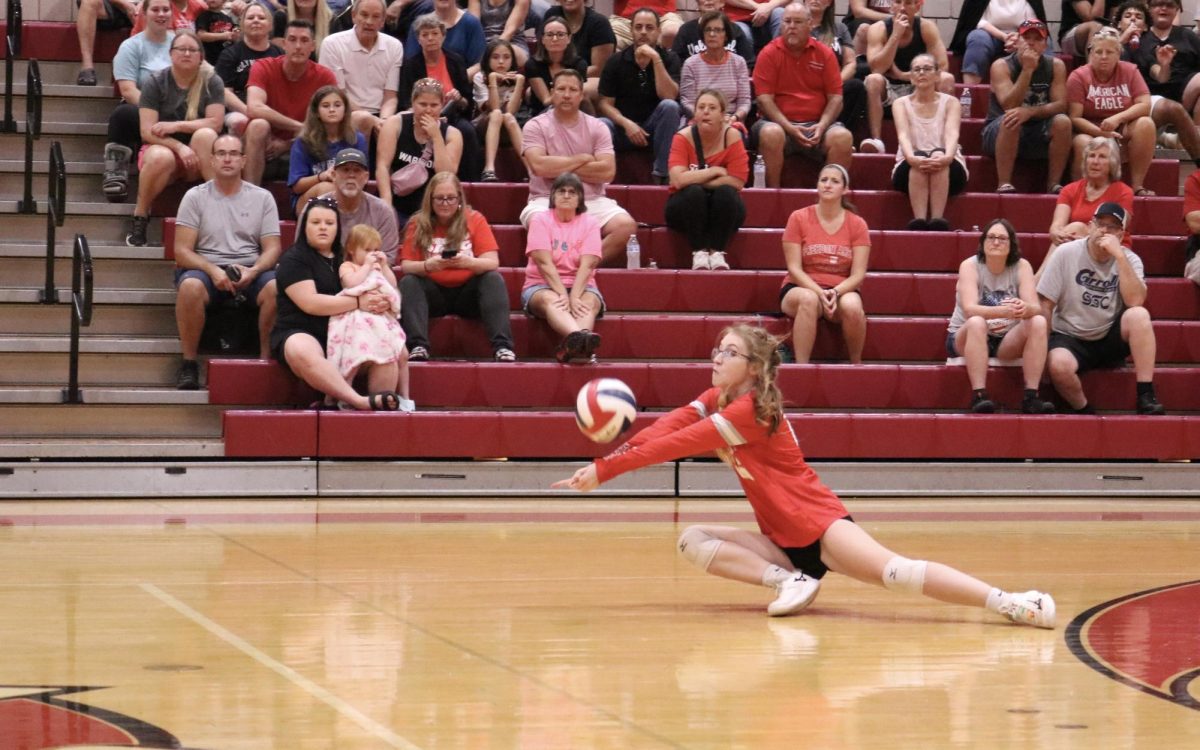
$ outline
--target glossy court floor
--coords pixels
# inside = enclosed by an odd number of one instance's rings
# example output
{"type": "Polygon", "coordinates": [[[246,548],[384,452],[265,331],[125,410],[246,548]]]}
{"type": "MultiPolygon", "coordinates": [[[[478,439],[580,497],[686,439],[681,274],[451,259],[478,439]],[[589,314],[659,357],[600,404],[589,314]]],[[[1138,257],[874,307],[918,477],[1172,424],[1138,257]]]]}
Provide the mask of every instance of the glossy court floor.
{"type": "Polygon", "coordinates": [[[0,554],[6,575],[0,586],[0,749],[129,745],[237,750],[421,748],[1200,748],[1200,560],[1200,502],[1177,500],[850,500],[855,518],[882,541],[907,556],[945,561],[1007,589],[1047,589],[1057,598],[1059,627],[1054,632],[1011,625],[983,611],[898,595],[831,574],[814,606],[796,618],[771,619],[763,611],[771,592],[702,575],[675,554],[674,539],[687,523],[753,523],[742,501],[586,499],[567,500],[6,502],[0,505],[0,554]]]}

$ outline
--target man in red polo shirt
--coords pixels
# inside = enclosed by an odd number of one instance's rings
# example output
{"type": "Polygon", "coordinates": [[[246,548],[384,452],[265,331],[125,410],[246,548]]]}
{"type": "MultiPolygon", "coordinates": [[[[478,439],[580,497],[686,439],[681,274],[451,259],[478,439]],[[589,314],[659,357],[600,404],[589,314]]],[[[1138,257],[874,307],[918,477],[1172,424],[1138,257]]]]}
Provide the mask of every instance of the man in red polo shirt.
{"type": "Polygon", "coordinates": [[[256,60],[250,70],[247,87],[247,114],[251,119],[245,130],[245,154],[244,179],[256,185],[261,184],[267,162],[274,161],[272,169],[287,174],[287,158],[290,154],[292,141],[300,134],[312,96],[322,86],[337,86],[335,72],[309,59],[315,47],[313,26],[308,20],[296,19],[289,22],[285,32],[283,56],[256,60]]]}
{"type": "Polygon", "coordinates": [[[830,48],[811,38],[812,17],[808,6],[800,2],[793,2],[785,8],[781,35],[764,48],[758,57],[753,78],[760,118],[752,130],[751,145],[765,161],[767,187],[779,187],[784,155],[798,153],[825,163],[837,163],[849,169],[851,160],[853,139],[851,133],[836,120],[842,109],[842,85],[839,62],[830,48]]]}

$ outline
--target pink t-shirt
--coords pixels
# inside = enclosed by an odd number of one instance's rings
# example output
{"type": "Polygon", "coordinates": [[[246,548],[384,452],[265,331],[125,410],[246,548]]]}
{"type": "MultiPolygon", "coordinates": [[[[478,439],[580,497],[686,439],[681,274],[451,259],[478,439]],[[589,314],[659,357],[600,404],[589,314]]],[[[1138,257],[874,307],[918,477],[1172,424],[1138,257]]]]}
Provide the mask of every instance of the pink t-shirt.
{"type": "MultiPolygon", "coordinates": [[[[853,248],[859,246],[871,246],[867,224],[861,217],[851,211],[845,211],[841,227],[832,234],[825,231],[816,214],[817,207],[813,205],[795,211],[790,215],[783,237],[783,242],[801,244],[803,270],[821,287],[830,288],[847,279],[850,275],[853,258],[853,248]]],[[[785,276],[784,285],[790,280],[785,276]]]]}
{"type": "MultiPolygon", "coordinates": [[[[589,213],[577,215],[570,223],[563,223],[558,220],[554,209],[535,213],[528,225],[526,254],[529,259],[526,269],[524,288],[548,284],[532,257],[534,251],[549,250],[555,267],[564,286],[569,289],[574,285],[576,273],[584,255],[601,256],[601,228],[597,220],[589,213]]],[[[595,274],[594,269],[587,281],[586,286],[595,286],[595,274]]]]}
{"type": "MultiPolygon", "coordinates": [[[[551,156],[568,156],[580,154],[615,154],[609,130],[599,119],[580,112],[576,123],[568,126],[559,120],[552,109],[533,118],[525,125],[522,138],[522,154],[533,148],[538,148],[551,156]]],[[[548,197],[553,180],[531,174],[529,181],[529,198],[548,197]]],[[[592,183],[584,181],[585,201],[605,195],[605,183],[592,183]]]]}
{"type": "Polygon", "coordinates": [[[1137,67],[1133,63],[1119,62],[1111,80],[1102,83],[1094,80],[1093,71],[1090,65],[1085,65],[1072,71],[1067,81],[1067,103],[1083,103],[1083,117],[1094,124],[1098,124],[1108,117],[1124,111],[1130,107],[1138,96],[1149,94],[1149,90],[1137,67]]]}

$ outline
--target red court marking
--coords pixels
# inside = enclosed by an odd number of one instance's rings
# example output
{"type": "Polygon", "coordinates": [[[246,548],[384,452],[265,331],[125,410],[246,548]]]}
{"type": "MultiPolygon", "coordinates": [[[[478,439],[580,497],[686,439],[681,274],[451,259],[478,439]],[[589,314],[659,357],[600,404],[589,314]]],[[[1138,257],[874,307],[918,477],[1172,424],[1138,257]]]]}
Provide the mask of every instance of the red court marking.
{"type": "Polygon", "coordinates": [[[0,750],[30,750],[78,745],[133,746],[139,744],[131,735],[107,722],[71,709],[25,698],[0,700],[0,750]]]}
{"type": "Polygon", "coordinates": [[[1200,631],[1196,628],[1200,620],[1200,581],[1123,600],[1096,614],[1082,631],[1083,644],[1093,656],[1121,675],[1168,697],[1172,695],[1171,684],[1182,674],[1200,669],[1200,631]]]}

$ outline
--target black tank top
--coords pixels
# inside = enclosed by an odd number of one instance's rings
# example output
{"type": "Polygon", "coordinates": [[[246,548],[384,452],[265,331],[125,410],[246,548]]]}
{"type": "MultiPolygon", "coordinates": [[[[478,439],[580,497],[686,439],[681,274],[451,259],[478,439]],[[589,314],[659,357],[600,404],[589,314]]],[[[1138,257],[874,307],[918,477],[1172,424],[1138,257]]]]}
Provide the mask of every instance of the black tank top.
{"type": "MultiPolygon", "coordinates": [[[[898,70],[906,72],[910,70],[912,61],[917,56],[928,52],[922,35],[921,26],[923,19],[919,16],[915,16],[912,29],[913,39],[908,45],[897,49],[894,60],[894,65],[898,70]]],[[[884,20],[887,37],[891,35],[894,24],[894,17],[889,17],[884,20]]]]}
{"type": "MultiPolygon", "coordinates": [[[[415,138],[414,117],[412,113],[402,114],[402,126],[397,140],[395,154],[389,169],[392,173],[409,164],[422,160],[425,144],[418,143],[415,138]]],[[[404,215],[410,215],[419,209],[424,192],[424,186],[405,196],[393,195],[393,203],[397,211],[404,215]]],[[[433,178],[434,170],[433,160],[430,158],[423,161],[429,172],[429,177],[433,178]]],[[[449,127],[446,121],[442,120],[439,126],[444,140],[449,127]]]]}
{"type": "MultiPolygon", "coordinates": [[[[1053,76],[1053,60],[1046,55],[1042,55],[1038,65],[1032,75],[1029,87],[1022,102],[1022,106],[1036,107],[1048,104],[1050,100],[1050,93],[1053,76]]],[[[1003,115],[1004,111],[993,90],[989,98],[989,107],[987,117],[987,123],[1003,115]]],[[[1021,67],[1015,53],[1004,58],[1009,70],[1011,81],[1015,82],[1020,75],[1021,67]]]]}

